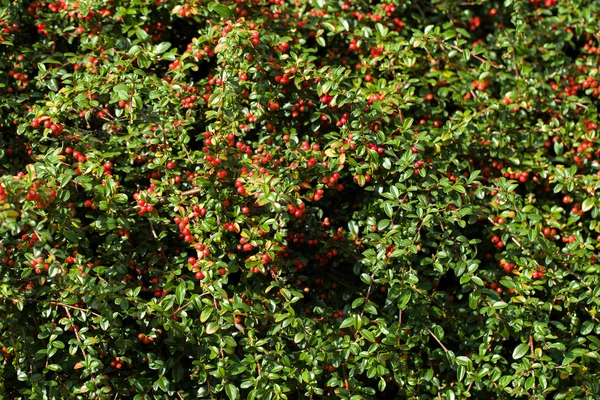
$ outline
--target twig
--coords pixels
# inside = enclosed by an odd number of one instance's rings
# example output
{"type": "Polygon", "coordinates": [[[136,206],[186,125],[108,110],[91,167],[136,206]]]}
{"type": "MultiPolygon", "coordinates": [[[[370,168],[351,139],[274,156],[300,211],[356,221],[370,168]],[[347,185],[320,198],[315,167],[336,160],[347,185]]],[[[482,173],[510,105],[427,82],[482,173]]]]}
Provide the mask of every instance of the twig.
{"type": "MultiPolygon", "coordinates": [[[[588,107],[582,103],[580,102],[574,102],[572,103],[587,110],[588,107]]],[[[554,99],[555,102],[559,103],[563,103],[564,101],[561,99],[554,99]]]]}
{"type": "MultiPolygon", "coordinates": [[[[73,330],[75,334],[77,341],[83,346],[83,343],[80,338],[77,327],[73,326],[74,323],[72,319],[71,315],[67,306],[63,306],[67,314],[68,318],[72,325],[74,329],[73,330]]],[[[87,362],[87,355],[83,347],[80,348],[83,355],[85,361],[87,362]]],[[[95,381],[95,376],[93,372],[91,372],[92,376],[95,381]]]]}
{"type": "Polygon", "coordinates": [[[200,192],[203,189],[201,188],[194,188],[196,189],[191,189],[183,192],[179,195],[182,197],[195,194],[200,192]]]}
{"type": "MultiPolygon", "coordinates": [[[[504,69],[504,67],[497,64],[491,61],[485,59],[481,57],[474,53],[474,51],[470,50],[469,52],[472,57],[478,60],[483,63],[488,63],[493,67],[497,69],[504,69]]],[[[455,45],[451,45],[451,48],[462,53],[466,51],[455,45]]]]}
{"type": "Polygon", "coordinates": [[[399,331],[402,327],[402,309],[399,309],[399,331]]]}
{"type": "Polygon", "coordinates": [[[149,218],[148,222],[149,220],[149,226],[150,224],[152,235],[153,233],[154,238],[158,240],[158,238],[153,225],[153,223],[149,218]]]}
{"type": "MultiPolygon", "coordinates": [[[[102,317],[101,315],[92,311],[88,309],[78,307],[55,301],[49,301],[48,303],[51,305],[64,307],[67,308],[74,309],[90,313],[98,317],[102,317]]],[[[43,303],[47,300],[33,299],[24,298],[22,299],[14,299],[6,296],[0,295],[0,299],[9,300],[14,304],[22,300],[30,302],[43,303]]]]}
{"type": "Polygon", "coordinates": [[[370,277],[370,282],[367,293],[365,297],[365,300],[361,314],[361,318],[363,317],[365,310],[366,304],[368,303],[370,295],[372,288],[374,276],[374,272],[370,277]]]}
{"type": "Polygon", "coordinates": [[[443,349],[446,352],[448,352],[448,350],[444,345],[437,337],[427,326],[423,325],[423,326],[432,336],[438,343],[443,349]]]}
{"type": "Polygon", "coordinates": [[[533,340],[533,336],[531,335],[530,334],[529,343],[531,354],[533,356],[535,356],[534,349],[533,340]]]}
{"type": "Polygon", "coordinates": [[[192,301],[189,301],[189,302],[181,306],[177,309],[174,311],[173,315],[176,315],[181,311],[186,308],[191,304],[192,304],[192,301]]]}

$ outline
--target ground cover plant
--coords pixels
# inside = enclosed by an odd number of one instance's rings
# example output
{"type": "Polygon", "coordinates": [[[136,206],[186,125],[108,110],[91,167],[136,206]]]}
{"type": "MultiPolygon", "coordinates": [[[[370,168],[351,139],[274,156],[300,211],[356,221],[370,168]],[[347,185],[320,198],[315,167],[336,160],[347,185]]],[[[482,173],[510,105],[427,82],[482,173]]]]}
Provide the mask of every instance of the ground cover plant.
{"type": "Polygon", "coordinates": [[[600,6],[595,1],[485,1],[245,0],[212,2],[200,0],[102,0],[16,1],[0,5],[0,397],[7,399],[319,399],[460,399],[594,399],[600,396],[598,362],[600,344],[598,247],[600,239],[598,112],[600,44],[600,6]]]}

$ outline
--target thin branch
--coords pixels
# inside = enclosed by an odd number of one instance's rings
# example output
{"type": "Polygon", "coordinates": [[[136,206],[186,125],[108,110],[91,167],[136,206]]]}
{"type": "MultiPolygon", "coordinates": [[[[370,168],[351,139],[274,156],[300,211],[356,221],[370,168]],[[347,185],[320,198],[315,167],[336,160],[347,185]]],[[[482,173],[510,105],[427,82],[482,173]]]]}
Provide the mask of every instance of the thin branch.
{"type": "Polygon", "coordinates": [[[423,325],[423,326],[431,335],[438,343],[442,348],[445,352],[448,352],[448,350],[444,345],[437,337],[427,326],[423,325]]]}
{"type": "MultiPolygon", "coordinates": [[[[574,102],[572,103],[587,110],[588,107],[582,103],[580,102],[574,102]]],[[[555,102],[559,103],[563,103],[564,101],[561,99],[554,99],[555,102]]]]}
{"type": "Polygon", "coordinates": [[[365,310],[365,308],[369,300],[370,295],[372,288],[374,276],[374,272],[370,277],[370,282],[367,293],[365,297],[365,300],[361,314],[361,318],[363,317],[365,310]]]}
{"type": "MultiPolygon", "coordinates": [[[[78,307],[70,305],[60,302],[52,301],[48,301],[49,305],[60,306],[66,308],[74,309],[79,310],[84,312],[88,312],[97,317],[102,317],[101,315],[92,311],[88,309],[78,307]]],[[[6,296],[0,295],[0,299],[9,300],[15,304],[22,300],[28,302],[43,303],[47,300],[33,299],[24,298],[22,299],[14,299],[6,296]]]]}
{"type": "Polygon", "coordinates": [[[195,194],[200,192],[203,189],[201,188],[196,188],[194,189],[188,190],[181,193],[180,196],[182,197],[195,194]]]}
{"type": "MultiPolygon", "coordinates": [[[[73,330],[75,334],[77,341],[83,346],[83,342],[81,340],[78,332],[79,330],[74,324],[69,309],[69,307],[65,306],[63,306],[67,314],[68,318],[72,325],[74,329],[73,330]]],[[[83,355],[85,361],[87,362],[87,355],[83,347],[82,348],[81,346],[81,351],[83,355]]],[[[95,375],[92,371],[92,376],[95,381],[95,375]]]]}
{"type": "Polygon", "coordinates": [[[151,231],[155,239],[158,240],[158,237],[155,231],[154,226],[152,220],[149,219],[148,222],[149,220],[149,226],[150,224],[151,231]]]}
{"type": "Polygon", "coordinates": [[[455,45],[451,45],[451,48],[462,53],[464,53],[464,51],[469,51],[470,55],[474,58],[478,60],[483,63],[488,63],[493,67],[497,69],[504,69],[504,67],[493,62],[485,59],[475,54],[473,50],[464,50],[459,47],[455,45]]]}

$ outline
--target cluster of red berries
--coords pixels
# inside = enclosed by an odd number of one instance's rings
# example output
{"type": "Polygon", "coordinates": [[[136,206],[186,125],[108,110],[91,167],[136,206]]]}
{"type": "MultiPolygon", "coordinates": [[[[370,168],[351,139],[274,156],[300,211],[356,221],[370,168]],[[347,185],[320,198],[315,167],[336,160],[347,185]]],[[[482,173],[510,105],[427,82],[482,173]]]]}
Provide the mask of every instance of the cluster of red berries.
{"type": "Polygon", "coordinates": [[[179,68],[181,64],[180,60],[176,59],[178,60],[175,60],[169,64],[169,70],[173,70],[179,68]]]}
{"type": "Polygon", "coordinates": [[[144,333],[140,333],[138,334],[138,338],[143,344],[147,344],[146,345],[154,342],[155,338],[152,336],[145,335],[144,333]]]}
{"type": "Polygon", "coordinates": [[[145,200],[141,199],[137,200],[137,205],[141,208],[137,211],[139,216],[143,216],[154,211],[154,208],[152,204],[148,204],[145,200]]]}
{"type": "Polygon", "coordinates": [[[286,85],[290,83],[291,82],[290,75],[287,73],[282,74],[284,75],[277,75],[274,77],[274,81],[279,84],[282,85],[286,85]]]}
{"type": "MultiPolygon", "coordinates": [[[[234,184],[238,193],[244,196],[247,196],[248,194],[246,189],[243,185],[243,181],[239,179],[236,179],[235,184],[234,184]]],[[[263,169],[262,167],[261,169],[263,169]]]]}
{"type": "Polygon", "coordinates": [[[110,366],[117,369],[121,369],[123,366],[123,360],[121,357],[117,357],[110,362],[110,366]]]}
{"type": "Polygon", "coordinates": [[[512,272],[514,267],[515,267],[515,264],[513,263],[500,262],[500,268],[506,272],[506,273],[510,273],[512,272]]]}
{"type": "MultiPolygon", "coordinates": [[[[578,91],[578,90],[582,89],[583,86],[581,84],[577,84],[575,77],[571,76],[567,76],[569,77],[565,77],[568,81],[568,86],[565,87],[564,91],[564,95],[568,97],[569,96],[576,96],[578,91]]],[[[555,82],[551,83],[551,87],[556,90],[558,89],[558,86],[555,82]]],[[[563,93],[559,93],[557,97],[561,98],[563,97],[563,93]]]]}
{"type": "Polygon", "coordinates": [[[384,148],[381,147],[376,145],[377,144],[370,143],[366,146],[371,150],[372,150],[376,151],[379,154],[383,154],[384,152],[384,148]]]}
{"type": "Polygon", "coordinates": [[[252,151],[251,147],[247,145],[242,142],[238,141],[234,146],[240,150],[240,152],[245,153],[249,155],[252,155],[252,151]]]}
{"type": "Polygon", "coordinates": [[[334,187],[335,185],[336,190],[341,191],[345,188],[344,187],[343,185],[337,183],[340,177],[340,175],[338,172],[334,172],[331,176],[326,176],[322,178],[322,183],[328,186],[329,187],[334,187]]]}
{"type": "MultiPolygon", "coordinates": [[[[223,160],[219,157],[215,157],[212,155],[209,154],[204,157],[204,158],[210,165],[214,167],[219,165],[221,164],[223,160]]],[[[209,140],[211,139],[207,139],[205,140],[209,140]]]]}
{"type": "Polygon", "coordinates": [[[479,91],[484,91],[489,85],[489,81],[483,80],[476,80],[471,83],[471,87],[479,91]]]}
{"type": "MultiPolygon", "coordinates": [[[[9,77],[13,78],[17,84],[17,90],[24,90],[29,84],[28,80],[29,78],[29,74],[16,72],[16,71],[12,69],[7,73],[9,77]]],[[[17,58],[18,61],[22,61],[25,57],[22,55],[18,55],[17,58]]],[[[11,86],[6,89],[10,92],[14,91],[11,86]]],[[[14,67],[18,69],[21,65],[16,63],[14,67]]]]}
{"type": "MultiPolygon", "coordinates": [[[[164,24],[160,21],[155,22],[149,22],[142,27],[145,32],[152,36],[152,42],[157,42],[161,41],[162,36],[166,29],[164,24]]],[[[99,13],[104,17],[110,16],[110,10],[100,10],[99,13]]],[[[188,49],[190,46],[188,44],[188,49]]]]}
{"type": "Polygon", "coordinates": [[[119,229],[118,234],[123,237],[129,238],[130,236],[130,231],[126,229],[119,229]]]}
{"type": "MultiPolygon", "coordinates": [[[[547,9],[548,8],[556,4],[557,4],[558,0],[544,0],[544,5],[547,9]]],[[[530,0],[530,3],[535,5],[539,4],[541,0],[530,0]]],[[[538,11],[541,11],[539,8],[538,11]]]]}
{"type": "Polygon", "coordinates": [[[64,129],[62,125],[58,123],[53,122],[50,118],[46,117],[40,117],[33,120],[30,124],[31,128],[37,129],[42,126],[51,130],[53,136],[57,137],[62,133],[64,129]]]}
{"type": "Polygon", "coordinates": [[[334,97],[327,94],[324,94],[320,96],[320,99],[321,103],[329,105],[331,101],[333,98],[334,97]]]}
{"type": "Polygon", "coordinates": [[[497,250],[501,250],[504,246],[504,244],[501,240],[499,236],[495,235],[497,236],[493,236],[491,240],[492,244],[494,244],[497,249],[497,250]]]}
{"type": "Polygon", "coordinates": [[[60,1],[53,3],[35,2],[29,5],[27,9],[29,15],[35,19],[39,18],[38,8],[42,8],[47,6],[50,11],[54,12],[58,12],[62,10],[67,10],[69,7],[64,1],[60,0],[60,1]]]}
{"type": "MultiPolygon", "coordinates": [[[[378,94],[373,94],[369,96],[367,100],[367,103],[369,106],[373,104],[374,102],[379,101],[383,99],[383,96],[382,96],[378,94]]],[[[365,112],[369,111],[367,110],[369,109],[365,109],[365,112]]]]}
{"type": "MultiPolygon", "coordinates": [[[[200,280],[204,279],[205,275],[200,269],[200,267],[198,264],[198,260],[194,257],[188,257],[188,262],[192,268],[192,270],[195,274],[196,279],[200,280]]],[[[203,250],[209,250],[206,248],[202,245],[203,246],[196,246],[199,251],[199,256],[200,258],[204,258],[205,254],[204,256],[203,250]]]]}
{"type": "Polygon", "coordinates": [[[301,144],[302,149],[306,151],[308,151],[311,149],[315,151],[319,151],[320,149],[320,145],[317,143],[313,143],[312,145],[307,141],[303,141],[301,144]]]}
{"type": "Polygon", "coordinates": [[[468,21],[469,25],[469,30],[473,31],[477,29],[480,25],[481,24],[481,20],[479,16],[474,16],[474,17],[469,19],[468,21]]]}
{"type": "Polygon", "coordinates": [[[342,117],[336,122],[336,126],[340,127],[346,124],[349,117],[349,114],[347,113],[343,113],[342,117]]]}
{"type": "Polygon", "coordinates": [[[252,250],[254,247],[251,243],[247,242],[246,238],[242,237],[239,241],[240,245],[237,246],[238,250],[242,250],[246,252],[252,251],[252,250]]]}
{"type": "Polygon", "coordinates": [[[600,93],[600,89],[598,87],[598,81],[593,78],[595,77],[591,76],[588,76],[582,84],[583,88],[587,89],[588,88],[594,88],[594,89],[592,93],[593,96],[598,97],[600,93]]]}
{"type": "Polygon", "coordinates": [[[258,31],[256,30],[252,30],[251,33],[251,37],[250,41],[253,46],[258,46],[260,42],[260,35],[258,31]]]}
{"type": "Polygon", "coordinates": [[[178,225],[179,233],[180,231],[179,238],[184,240],[186,242],[191,243],[194,241],[194,237],[192,236],[191,231],[188,227],[190,220],[188,217],[181,218],[179,217],[175,217],[174,222],[178,225]]]}
{"type": "Polygon", "coordinates": [[[532,277],[535,279],[542,279],[544,276],[544,268],[540,266],[539,268],[538,266],[538,270],[534,271],[533,270],[532,277]]]}
{"type": "Polygon", "coordinates": [[[295,217],[299,218],[302,216],[305,211],[305,203],[303,202],[301,202],[297,207],[293,205],[292,204],[288,205],[288,209],[292,215],[293,214],[295,217]]]}
{"type": "MultiPolygon", "coordinates": [[[[587,119],[583,121],[585,122],[586,127],[588,132],[595,130],[596,130],[598,126],[596,122],[592,122],[587,119]]],[[[589,142],[588,142],[587,147],[591,147],[593,143],[589,142]]]]}
{"type": "Polygon", "coordinates": [[[548,239],[554,238],[557,233],[556,229],[547,227],[544,227],[542,230],[542,234],[548,239]]]}
{"type": "Polygon", "coordinates": [[[195,217],[202,217],[206,215],[207,211],[207,209],[197,204],[195,204],[192,208],[193,213],[195,217]]]}
{"type": "MultiPolygon", "coordinates": [[[[194,86],[190,85],[183,85],[182,87],[183,91],[187,92],[191,95],[187,97],[186,97],[181,100],[182,107],[185,108],[192,108],[195,106],[195,102],[199,99],[197,95],[195,94],[199,91],[194,86]]],[[[175,95],[179,98],[183,97],[182,96],[182,93],[178,93],[175,95]]]]}
{"type": "Polygon", "coordinates": [[[314,194],[309,198],[314,201],[320,201],[324,193],[324,190],[322,189],[317,189],[314,194]]]}
{"type": "Polygon", "coordinates": [[[422,160],[417,160],[414,164],[414,171],[413,171],[415,175],[418,175],[420,172],[420,168],[424,165],[424,161],[422,160]]]}
{"type": "Polygon", "coordinates": [[[300,99],[293,105],[292,106],[292,117],[296,118],[297,117],[302,113],[308,111],[308,107],[312,107],[314,105],[313,104],[310,100],[306,101],[304,99],[300,99]]]}
{"type": "Polygon", "coordinates": [[[512,173],[507,171],[507,172],[503,173],[505,178],[516,179],[520,182],[522,183],[526,182],[529,176],[529,171],[515,172],[512,173]]]}
{"type": "MultiPolygon", "coordinates": [[[[365,182],[367,182],[367,183],[371,181],[371,177],[370,174],[365,174],[364,177],[365,182]]],[[[359,182],[361,176],[357,174],[353,178],[354,182],[359,182]]]]}
{"type": "Polygon", "coordinates": [[[571,236],[563,236],[561,239],[561,240],[563,243],[567,243],[571,244],[575,242],[576,241],[576,237],[573,235],[569,235],[571,236]]]}
{"type": "Polygon", "coordinates": [[[4,345],[1,349],[1,350],[3,354],[4,359],[8,359],[12,356],[11,355],[8,351],[7,347],[5,346],[4,345]]]}
{"type": "MultiPolygon", "coordinates": [[[[100,61],[100,59],[94,56],[90,56],[87,60],[81,63],[77,63],[73,64],[74,70],[78,70],[84,67],[90,72],[94,72],[97,73],[97,65],[100,61]]],[[[91,94],[88,90],[84,93],[86,93],[90,99],[98,99],[99,95],[96,93],[91,94]]],[[[105,109],[104,112],[106,113],[109,111],[105,109]]],[[[104,53],[103,57],[107,56],[104,53]]],[[[103,118],[100,115],[99,118],[103,118]]]]}
{"type": "Polygon", "coordinates": [[[229,222],[225,222],[223,225],[224,228],[229,232],[236,232],[238,229],[235,224],[233,224],[229,222]]]}

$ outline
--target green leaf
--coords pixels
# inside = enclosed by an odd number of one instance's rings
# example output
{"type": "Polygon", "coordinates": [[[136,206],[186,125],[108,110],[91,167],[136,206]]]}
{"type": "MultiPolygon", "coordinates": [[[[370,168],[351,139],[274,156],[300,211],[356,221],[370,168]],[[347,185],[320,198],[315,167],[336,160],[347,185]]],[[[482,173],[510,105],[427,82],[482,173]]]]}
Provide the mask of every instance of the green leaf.
{"type": "Polygon", "coordinates": [[[134,56],[140,53],[142,50],[141,46],[137,45],[134,45],[129,49],[128,54],[134,56]]]}
{"type": "Polygon", "coordinates": [[[63,232],[64,236],[70,241],[74,243],[78,243],[79,241],[78,235],[75,232],[71,231],[67,231],[63,232]]]}
{"type": "Polygon", "coordinates": [[[206,333],[210,335],[211,335],[217,332],[219,328],[219,326],[218,324],[214,322],[210,322],[207,326],[206,329],[206,333]]]}
{"type": "Polygon", "coordinates": [[[529,350],[529,345],[526,343],[522,343],[517,346],[514,350],[512,355],[515,360],[521,358],[526,355],[529,350]]]}
{"type": "Polygon", "coordinates": [[[352,220],[348,222],[349,232],[355,235],[358,236],[359,232],[359,230],[357,222],[353,220],[352,220]]]}
{"type": "Polygon", "coordinates": [[[393,216],[393,208],[390,202],[384,202],[383,205],[384,210],[386,214],[389,218],[392,218],[393,216]]]}
{"type": "Polygon", "coordinates": [[[213,311],[213,307],[211,306],[206,306],[201,313],[200,318],[200,322],[204,323],[205,322],[208,320],[213,311]]]}
{"type": "Polygon", "coordinates": [[[360,297],[356,299],[352,302],[351,308],[352,307],[354,309],[358,307],[364,303],[365,299],[364,297],[360,297]]]}
{"type": "Polygon", "coordinates": [[[168,50],[171,46],[172,45],[168,42],[162,42],[156,46],[156,49],[154,50],[154,54],[158,55],[163,53],[168,50]]]}
{"type": "Polygon", "coordinates": [[[462,356],[457,356],[456,359],[456,363],[461,366],[468,366],[471,361],[468,357],[462,356]]]}
{"type": "Polygon", "coordinates": [[[354,323],[355,318],[352,316],[351,316],[347,318],[340,324],[340,329],[341,329],[352,326],[354,323]]]}
{"type": "Polygon", "coordinates": [[[588,199],[584,200],[581,206],[581,210],[584,212],[586,212],[592,209],[594,205],[595,202],[595,198],[586,198],[588,199]]]}
{"type": "Polygon", "coordinates": [[[153,383],[153,388],[155,391],[159,389],[163,391],[163,392],[167,392],[168,390],[169,381],[168,380],[166,377],[167,376],[163,376],[153,383]]]}
{"type": "Polygon", "coordinates": [[[237,400],[239,397],[239,391],[237,387],[232,384],[228,384],[225,386],[225,390],[227,395],[230,400],[237,400]]]}
{"type": "Polygon", "coordinates": [[[187,286],[185,282],[181,282],[178,286],[175,294],[176,300],[179,305],[182,305],[185,299],[186,292],[186,288],[187,286]]]}
{"type": "Polygon", "coordinates": [[[581,334],[583,335],[587,335],[592,332],[592,331],[594,328],[594,323],[591,321],[585,321],[582,325],[581,330],[581,334]]]}
{"type": "Polygon", "coordinates": [[[87,346],[92,345],[98,343],[99,340],[95,337],[89,337],[84,340],[83,344],[87,346]]]}
{"type": "Polygon", "coordinates": [[[48,88],[54,92],[57,92],[59,89],[58,84],[56,79],[53,78],[49,80],[48,84],[48,88]]]}
{"type": "Polygon", "coordinates": [[[233,9],[232,11],[232,8],[222,4],[219,4],[212,2],[207,5],[209,6],[208,7],[209,11],[213,11],[220,15],[223,18],[232,18],[235,14],[233,9]]]}
{"type": "Polygon", "coordinates": [[[294,341],[295,343],[299,343],[303,340],[305,336],[304,332],[298,332],[294,337],[294,341]]]}
{"type": "Polygon", "coordinates": [[[362,336],[368,341],[372,343],[375,343],[376,339],[373,333],[367,329],[363,329],[360,331],[362,336]]]}

